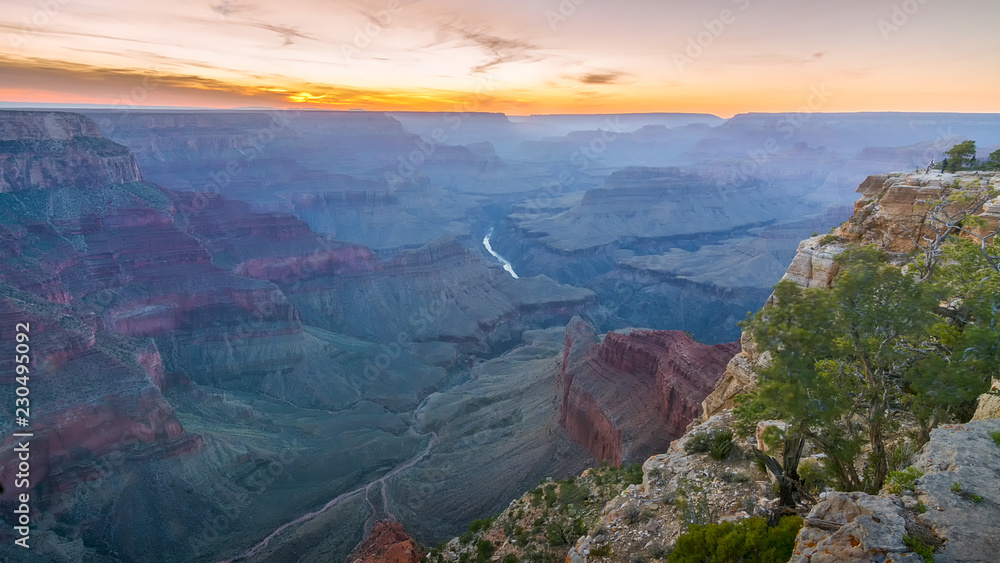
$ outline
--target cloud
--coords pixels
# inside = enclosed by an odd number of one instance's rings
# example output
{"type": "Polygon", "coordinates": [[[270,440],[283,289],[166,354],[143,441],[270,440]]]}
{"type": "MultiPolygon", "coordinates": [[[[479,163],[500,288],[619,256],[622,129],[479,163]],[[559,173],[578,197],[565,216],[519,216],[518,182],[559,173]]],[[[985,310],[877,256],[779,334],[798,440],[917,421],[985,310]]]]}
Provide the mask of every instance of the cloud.
{"type": "Polygon", "coordinates": [[[623,74],[616,72],[611,72],[609,73],[587,73],[577,78],[578,81],[584,84],[613,84],[618,83],[623,74]]]}
{"type": "Polygon", "coordinates": [[[463,19],[454,24],[448,24],[444,26],[444,32],[458,34],[465,45],[476,47],[484,51],[489,58],[487,62],[477,65],[470,70],[471,74],[483,73],[502,64],[519,61],[536,61],[547,58],[539,53],[539,48],[530,42],[519,39],[509,39],[490,33],[469,27],[463,19]]]}
{"type": "Polygon", "coordinates": [[[224,17],[234,13],[242,12],[250,10],[254,8],[253,4],[248,4],[240,0],[224,0],[218,4],[211,5],[211,9],[220,15],[224,17]]]}
{"type": "Polygon", "coordinates": [[[258,80],[236,83],[207,77],[164,71],[162,65],[149,69],[104,68],[85,64],[38,58],[16,58],[0,53],[0,75],[4,76],[4,83],[0,88],[0,99],[28,101],[47,101],[38,98],[34,93],[43,92],[82,103],[120,106],[235,107],[248,105],[278,107],[310,107],[318,109],[344,109],[363,106],[376,111],[411,109],[438,111],[452,109],[457,102],[468,98],[468,92],[426,89],[373,89],[340,84],[305,82],[281,76],[260,76],[258,80]]]}
{"type": "Polygon", "coordinates": [[[315,39],[314,38],[306,34],[300,32],[298,27],[270,24],[262,22],[252,22],[249,25],[279,34],[284,40],[283,47],[294,43],[293,38],[315,39]]]}

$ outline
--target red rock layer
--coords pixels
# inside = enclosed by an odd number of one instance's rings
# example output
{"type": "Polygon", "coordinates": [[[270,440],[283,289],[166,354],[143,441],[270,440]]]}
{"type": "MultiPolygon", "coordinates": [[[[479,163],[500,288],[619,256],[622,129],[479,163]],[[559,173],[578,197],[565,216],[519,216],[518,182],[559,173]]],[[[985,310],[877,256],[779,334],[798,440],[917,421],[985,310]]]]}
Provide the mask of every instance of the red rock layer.
{"type": "Polygon", "coordinates": [[[405,531],[400,523],[389,520],[384,520],[376,523],[365,541],[354,556],[350,559],[351,563],[417,563],[424,557],[424,553],[412,538],[405,531]]]}
{"type": "Polygon", "coordinates": [[[634,330],[627,334],[609,333],[600,344],[592,328],[578,317],[568,326],[561,380],[563,399],[561,422],[573,438],[601,460],[617,464],[638,460],[668,446],[670,441],[681,435],[690,421],[699,414],[701,402],[712,390],[725,369],[726,364],[738,351],[737,343],[710,345],[700,344],[683,332],[634,330]]]}
{"type": "MultiPolygon", "coordinates": [[[[41,402],[41,408],[30,409],[31,486],[44,482],[49,493],[64,490],[81,481],[99,478],[102,471],[127,459],[163,458],[195,452],[203,445],[200,436],[186,434],[173,410],[160,393],[164,375],[160,354],[151,343],[124,340],[116,342],[100,335],[100,318],[92,316],[69,320],[69,308],[47,306],[41,301],[0,298],[0,340],[15,343],[16,329],[21,322],[28,327],[30,359],[27,383],[33,398],[41,402]]],[[[9,484],[18,470],[18,438],[7,438],[0,446],[0,479],[9,484]]],[[[0,360],[0,385],[12,388],[18,384],[13,356],[0,360]]],[[[14,489],[8,486],[0,501],[11,500],[14,489]]]]}

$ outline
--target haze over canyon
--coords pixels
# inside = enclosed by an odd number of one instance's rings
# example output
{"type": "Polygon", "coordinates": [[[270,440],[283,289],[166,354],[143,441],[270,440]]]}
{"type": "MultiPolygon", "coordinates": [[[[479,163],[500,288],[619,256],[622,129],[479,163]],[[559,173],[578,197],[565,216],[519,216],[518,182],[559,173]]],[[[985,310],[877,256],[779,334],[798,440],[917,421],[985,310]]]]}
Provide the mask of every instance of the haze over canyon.
{"type": "MultiPolygon", "coordinates": [[[[508,115],[497,113],[252,110],[76,109],[72,111],[2,110],[0,120],[0,340],[12,348],[18,323],[31,326],[31,550],[38,561],[341,561],[361,547],[368,534],[395,538],[396,530],[376,520],[394,519],[425,546],[456,535],[473,519],[495,514],[547,476],[565,477],[602,462],[617,465],[643,461],[683,434],[739,349],[740,321],[761,307],[795,255],[800,240],[828,231],[852,216],[858,186],[871,174],[923,168],[960,140],[975,139],[982,157],[1000,148],[1000,115],[944,113],[748,113],[726,119],[707,114],[508,115]]],[[[0,355],[0,483],[0,559],[26,560],[14,542],[17,448],[15,358],[0,355]]]]}

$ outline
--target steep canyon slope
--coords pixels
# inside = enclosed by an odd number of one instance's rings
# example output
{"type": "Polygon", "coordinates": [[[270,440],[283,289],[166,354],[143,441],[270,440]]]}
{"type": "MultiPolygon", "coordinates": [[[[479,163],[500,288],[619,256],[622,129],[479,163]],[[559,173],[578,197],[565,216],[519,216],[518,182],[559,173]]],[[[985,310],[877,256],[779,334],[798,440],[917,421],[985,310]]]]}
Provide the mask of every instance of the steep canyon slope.
{"type": "MultiPolygon", "coordinates": [[[[324,543],[297,544],[298,527],[270,542],[273,548],[342,559],[359,543],[376,515],[399,511],[396,502],[419,508],[400,516],[410,523],[440,513],[424,532],[431,538],[495,504],[507,487],[523,487],[522,476],[577,470],[591,460],[586,450],[573,444],[557,424],[555,402],[542,402],[529,417],[511,416],[553,381],[524,366],[538,351],[512,362],[525,384],[509,389],[501,406],[453,413],[427,427],[420,407],[435,393],[449,406],[460,382],[469,384],[476,353],[487,355],[521,344],[521,331],[549,323],[561,325],[594,305],[593,293],[539,277],[514,279],[448,238],[384,259],[368,247],[319,236],[293,214],[255,211],[252,205],[209,193],[174,192],[147,182],[128,149],[99,136],[93,122],[79,115],[47,112],[3,112],[0,162],[3,266],[0,275],[5,339],[18,322],[32,327],[32,540],[39,556],[54,561],[151,560],[208,561],[238,554],[282,526],[342,495],[344,500],[328,509],[324,543]],[[369,503],[386,475],[401,467],[431,446],[454,449],[464,424],[479,424],[490,411],[506,433],[490,441],[491,448],[516,448],[533,439],[539,447],[497,464],[505,477],[488,481],[473,470],[478,461],[466,454],[429,464],[443,484],[489,491],[486,497],[470,497],[466,511],[447,511],[449,498],[430,496],[421,505],[395,498],[413,489],[385,490],[386,504],[369,503]],[[561,457],[548,449],[561,443],[561,457]]],[[[2,393],[5,436],[13,432],[14,375],[7,375],[2,393]]],[[[7,437],[0,451],[5,485],[16,468],[16,440],[7,437]]],[[[8,488],[2,503],[11,508],[13,489],[8,488]]],[[[4,374],[15,374],[13,360],[7,358],[4,374]]]]}

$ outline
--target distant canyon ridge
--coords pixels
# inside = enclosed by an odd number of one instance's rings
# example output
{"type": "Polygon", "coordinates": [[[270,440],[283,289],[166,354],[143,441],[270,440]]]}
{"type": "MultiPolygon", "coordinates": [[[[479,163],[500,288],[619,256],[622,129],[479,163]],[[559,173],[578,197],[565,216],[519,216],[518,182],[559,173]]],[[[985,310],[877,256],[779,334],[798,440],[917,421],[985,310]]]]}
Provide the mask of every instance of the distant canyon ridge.
{"type": "MultiPolygon", "coordinates": [[[[544,477],[574,475],[593,464],[639,462],[682,434],[738,350],[739,321],[762,305],[804,239],[849,217],[857,186],[869,174],[924,165],[963,136],[989,152],[1000,146],[1000,116],[955,114],[813,114],[789,127],[788,116],[749,113],[729,119],[685,114],[508,117],[501,114],[327,112],[83,110],[78,112],[0,111],[0,337],[11,343],[16,323],[32,324],[32,539],[34,555],[50,561],[220,561],[248,555],[250,560],[343,561],[382,519],[393,517],[425,545],[456,535],[471,520],[497,512],[544,477]]],[[[14,409],[13,358],[0,358],[0,405],[14,409]]],[[[16,464],[15,442],[7,437],[0,448],[0,471],[5,487],[16,464]]],[[[12,525],[13,490],[3,491],[0,514],[12,525]]],[[[0,421],[5,437],[15,431],[11,412],[0,421]]],[[[15,560],[21,555],[6,541],[0,557],[15,560]]],[[[376,532],[395,537],[384,523],[376,532]]]]}

